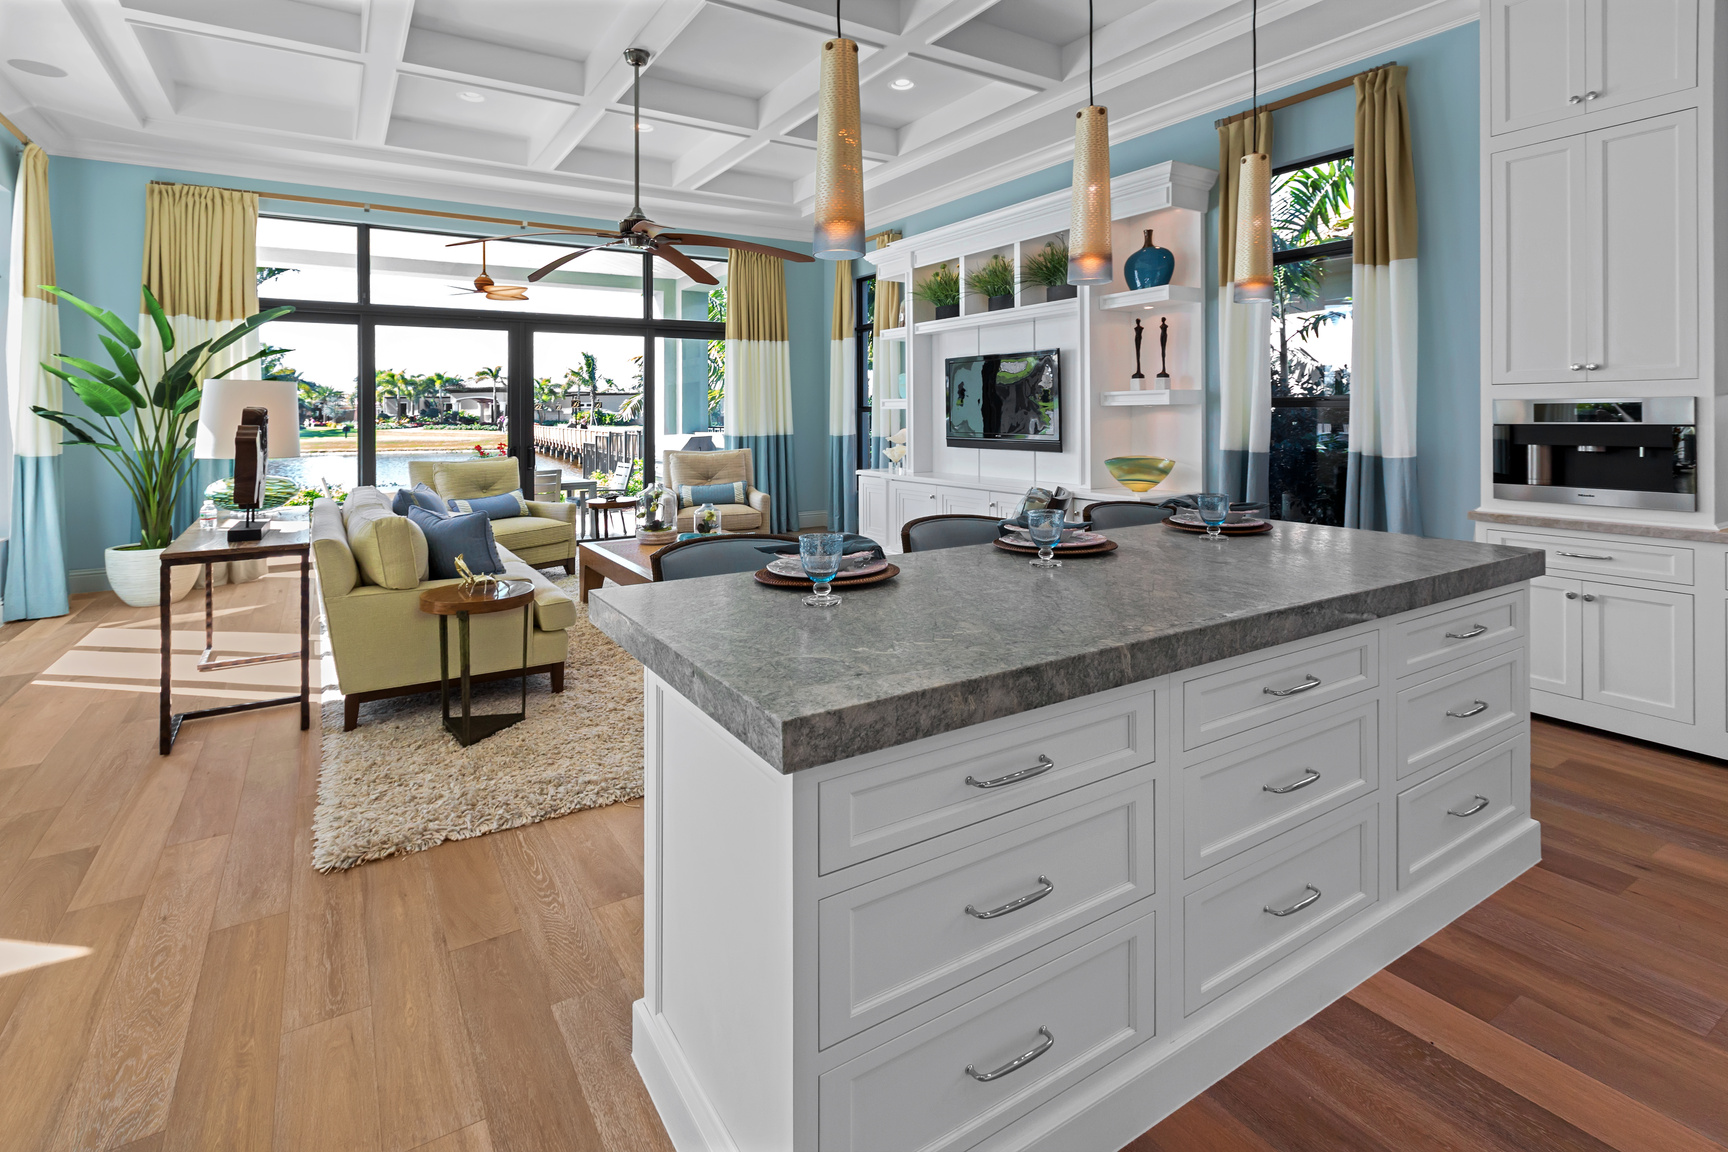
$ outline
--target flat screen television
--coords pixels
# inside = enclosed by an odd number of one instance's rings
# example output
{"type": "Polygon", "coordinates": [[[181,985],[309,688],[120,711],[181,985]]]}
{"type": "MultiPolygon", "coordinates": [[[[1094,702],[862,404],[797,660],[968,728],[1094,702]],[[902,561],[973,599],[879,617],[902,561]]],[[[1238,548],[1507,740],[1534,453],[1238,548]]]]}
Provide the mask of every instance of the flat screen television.
{"type": "Polygon", "coordinates": [[[1056,452],[1062,450],[1060,351],[1050,349],[1029,352],[948,358],[945,362],[947,423],[946,440],[947,446],[1056,452]]]}

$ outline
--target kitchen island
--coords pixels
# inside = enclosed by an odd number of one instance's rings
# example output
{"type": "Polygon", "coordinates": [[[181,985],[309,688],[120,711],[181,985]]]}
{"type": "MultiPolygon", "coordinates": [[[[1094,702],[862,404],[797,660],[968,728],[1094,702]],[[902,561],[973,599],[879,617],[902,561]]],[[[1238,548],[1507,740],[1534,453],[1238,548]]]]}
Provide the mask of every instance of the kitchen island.
{"type": "Polygon", "coordinates": [[[1538,861],[1541,841],[1528,804],[1527,581],[1544,571],[1540,552],[1283,523],[1270,535],[1214,542],[1154,525],[1117,531],[1118,551],[1045,572],[989,546],[903,556],[900,577],[820,612],[742,575],[594,592],[590,618],[646,665],[645,984],[634,1012],[634,1058],[677,1148],[847,1152],[1117,1148],[1538,861]]]}

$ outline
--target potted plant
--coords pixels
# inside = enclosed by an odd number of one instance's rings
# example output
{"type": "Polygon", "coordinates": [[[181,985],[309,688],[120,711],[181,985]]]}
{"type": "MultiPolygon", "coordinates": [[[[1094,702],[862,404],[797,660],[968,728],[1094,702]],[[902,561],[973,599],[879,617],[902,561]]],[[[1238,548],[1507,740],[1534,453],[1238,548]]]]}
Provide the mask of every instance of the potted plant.
{"type": "Polygon", "coordinates": [[[1044,287],[1046,301],[1076,298],[1077,286],[1067,282],[1069,254],[1066,243],[1050,240],[1039,250],[1026,257],[1022,264],[1021,281],[1022,287],[1044,287]]]}
{"type": "MultiPolygon", "coordinates": [[[[97,447],[131,493],[140,525],[141,540],[105,550],[105,567],[110,586],[129,606],[144,607],[159,604],[159,555],[172,540],[175,504],[193,469],[193,449],[203,380],[229,375],[245,364],[281,350],[267,348],[214,372],[210,364],[217,354],[269,321],[293,311],[291,307],[279,307],[252,315],[221,335],[190,348],[152,380],[135,355],[143,342],[118,316],[54,287],[42,287],[94,319],[107,333],[100,337],[114,368],[62,353],[57,356],[82,376],[44,362],[43,368],[68,383],[96,418],[32,406],[32,412],[63,427],[76,442],[97,447]]],[[[175,348],[174,331],[147,286],[142,295],[160,336],[164,357],[175,348]]],[[[190,564],[175,571],[174,599],[189,591],[198,569],[190,564]]]]}
{"type": "Polygon", "coordinates": [[[936,320],[951,318],[959,315],[960,283],[958,274],[944,263],[940,265],[914,287],[913,296],[933,306],[936,320]]]}
{"type": "Polygon", "coordinates": [[[998,254],[992,256],[979,268],[968,275],[966,281],[967,291],[987,298],[989,311],[1013,308],[1015,279],[1013,266],[1005,256],[998,254]]]}

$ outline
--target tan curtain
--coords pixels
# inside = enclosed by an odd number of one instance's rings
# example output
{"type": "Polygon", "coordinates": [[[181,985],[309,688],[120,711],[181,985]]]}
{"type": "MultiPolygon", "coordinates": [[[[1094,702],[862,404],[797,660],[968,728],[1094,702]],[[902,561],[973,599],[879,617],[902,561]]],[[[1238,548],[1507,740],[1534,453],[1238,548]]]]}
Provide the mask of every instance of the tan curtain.
{"type": "Polygon", "coordinates": [[[1270,394],[1270,306],[1265,302],[1237,303],[1234,297],[1235,261],[1237,246],[1236,218],[1242,157],[1254,152],[1271,154],[1273,131],[1271,111],[1262,109],[1224,123],[1219,129],[1219,231],[1217,308],[1219,343],[1220,397],[1219,448],[1215,486],[1236,499],[1265,501],[1267,494],[1271,421],[1270,394]]]}
{"type": "Polygon", "coordinates": [[[829,468],[827,525],[834,531],[855,532],[857,528],[857,444],[855,424],[855,401],[857,365],[854,308],[854,277],[851,260],[836,260],[834,264],[833,295],[831,315],[829,379],[829,468]]]}
{"type": "MultiPolygon", "coordinates": [[[[877,422],[882,419],[874,414],[884,411],[875,404],[885,396],[898,364],[902,362],[898,348],[892,348],[881,337],[882,332],[901,327],[900,313],[904,296],[904,284],[899,280],[880,277],[876,280],[872,321],[873,361],[875,366],[870,383],[872,395],[872,427],[863,431],[868,437],[865,457],[867,466],[874,468],[886,467],[889,462],[884,453],[888,445],[886,436],[892,433],[877,422]]],[[[880,249],[900,240],[903,234],[898,231],[886,231],[875,236],[875,248],[880,249]]]]}
{"type": "Polygon", "coordinates": [[[787,532],[798,527],[798,508],[793,457],[793,430],[785,266],[780,259],[755,252],[733,251],[729,256],[725,386],[723,405],[726,442],[730,448],[751,448],[755,487],[771,495],[772,532],[787,532]]]}
{"type": "Polygon", "coordinates": [[[1417,475],[1418,234],[1414,171],[1406,94],[1406,67],[1392,65],[1358,77],[1355,129],[1352,360],[1345,526],[1422,534],[1417,475]]]}

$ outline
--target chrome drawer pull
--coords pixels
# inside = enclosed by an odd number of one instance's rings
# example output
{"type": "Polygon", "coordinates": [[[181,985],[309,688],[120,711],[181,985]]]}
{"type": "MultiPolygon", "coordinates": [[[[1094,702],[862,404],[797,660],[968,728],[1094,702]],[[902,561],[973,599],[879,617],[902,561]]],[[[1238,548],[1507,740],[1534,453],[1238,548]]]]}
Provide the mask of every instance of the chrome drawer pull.
{"type": "Polygon", "coordinates": [[[1037,880],[1041,886],[1039,890],[1014,899],[994,909],[980,911],[970,904],[965,907],[965,912],[970,916],[983,920],[994,918],[1016,911],[1040,900],[1052,893],[1055,887],[1045,875],[1040,875],[1037,880]]]}
{"type": "Polygon", "coordinates": [[[1591,554],[1570,552],[1556,549],[1556,555],[1564,557],[1598,561],[1612,561],[1616,558],[1610,554],[1591,554]]]}
{"type": "Polygon", "coordinates": [[[1312,784],[1321,778],[1321,774],[1317,771],[1309,769],[1304,777],[1292,783],[1281,786],[1263,785],[1263,791],[1278,795],[1286,794],[1300,789],[1312,784]]]}
{"type": "Polygon", "coordinates": [[[1467,817],[1472,816],[1481,811],[1490,804],[1490,799],[1476,794],[1474,798],[1475,802],[1472,806],[1462,811],[1454,810],[1448,810],[1448,814],[1455,817],[1467,817]]]}
{"type": "Polygon", "coordinates": [[[991,789],[1014,783],[1040,775],[1055,767],[1055,763],[1042,753],[1034,766],[1006,774],[992,779],[980,781],[969,775],[965,779],[964,784],[983,789],[991,789]]]}
{"type": "Polygon", "coordinates": [[[1446,716],[1454,718],[1469,718],[1484,712],[1489,706],[1487,702],[1479,700],[1475,700],[1472,707],[1462,711],[1447,710],[1446,716]]]}
{"type": "Polygon", "coordinates": [[[1310,884],[1305,886],[1308,894],[1295,903],[1284,909],[1275,909],[1270,906],[1265,906],[1264,911],[1277,917],[1283,917],[1293,914],[1310,906],[1321,898],[1322,893],[1319,889],[1310,884]]]}
{"type": "Polygon", "coordinates": [[[1444,633],[1445,638],[1457,640],[1467,640],[1483,634],[1488,631],[1488,626],[1477,624],[1461,633],[1448,632],[1444,633]]]}
{"type": "Polygon", "coordinates": [[[1054,1045],[1054,1036],[1046,1026],[1040,1026],[1038,1031],[1042,1038],[1036,1046],[1005,1064],[989,1072],[979,1073],[973,1064],[968,1064],[965,1070],[968,1075],[980,1082],[989,1082],[1015,1071],[1041,1056],[1054,1045]]]}
{"type": "Polygon", "coordinates": [[[1319,686],[1322,682],[1319,678],[1315,678],[1310,674],[1305,674],[1304,682],[1287,689],[1276,689],[1269,687],[1262,688],[1264,694],[1276,697],[1285,697],[1307,691],[1319,686]]]}

